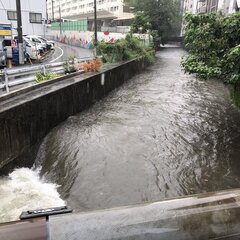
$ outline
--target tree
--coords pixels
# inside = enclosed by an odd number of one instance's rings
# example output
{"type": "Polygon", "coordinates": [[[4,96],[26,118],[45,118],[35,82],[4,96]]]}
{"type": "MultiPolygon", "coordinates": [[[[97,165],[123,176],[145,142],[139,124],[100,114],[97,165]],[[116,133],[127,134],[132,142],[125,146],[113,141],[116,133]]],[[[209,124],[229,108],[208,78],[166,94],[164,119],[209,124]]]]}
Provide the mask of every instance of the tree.
{"type": "Polygon", "coordinates": [[[145,12],[140,12],[140,11],[136,13],[135,17],[131,26],[131,32],[134,33],[143,33],[141,34],[147,33],[147,31],[151,29],[150,18],[143,13],[145,12]]]}
{"type": "Polygon", "coordinates": [[[232,14],[228,16],[225,16],[219,13],[212,13],[200,15],[193,15],[189,13],[185,15],[185,46],[188,50],[188,56],[183,60],[182,65],[185,71],[191,74],[195,74],[199,77],[204,79],[217,78],[222,79],[223,81],[235,84],[240,82],[240,28],[239,30],[240,22],[240,14],[232,14]]]}
{"type": "Polygon", "coordinates": [[[171,36],[175,36],[179,34],[181,26],[181,21],[180,0],[131,0],[129,4],[133,8],[135,12],[142,11],[148,17],[153,31],[155,31],[155,36],[163,42],[165,42],[167,38],[171,36]]]}

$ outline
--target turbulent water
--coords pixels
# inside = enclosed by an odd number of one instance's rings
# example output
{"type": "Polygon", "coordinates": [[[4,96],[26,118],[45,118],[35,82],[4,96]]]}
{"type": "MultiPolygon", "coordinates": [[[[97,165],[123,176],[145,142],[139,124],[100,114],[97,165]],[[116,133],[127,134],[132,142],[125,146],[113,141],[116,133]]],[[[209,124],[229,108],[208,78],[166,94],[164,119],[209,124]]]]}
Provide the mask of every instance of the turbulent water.
{"type": "Polygon", "coordinates": [[[23,169],[18,169],[11,173],[8,178],[0,179],[0,200],[1,198],[0,207],[0,222],[5,222],[17,220],[20,215],[22,211],[44,208],[59,206],[63,206],[66,204],[61,199],[57,190],[57,184],[46,183],[43,179],[40,179],[39,172],[38,170],[33,170],[22,168],[23,169]]]}
{"type": "MultiPolygon", "coordinates": [[[[77,211],[99,209],[159,200],[189,194],[240,187],[240,126],[240,113],[231,103],[228,89],[219,81],[201,81],[183,73],[180,67],[181,58],[185,53],[182,49],[172,48],[157,53],[157,62],[145,72],[137,76],[88,110],[80,114],[73,116],[50,132],[41,145],[35,164],[41,168],[40,175],[49,182],[53,182],[60,186],[59,191],[61,198],[77,211]]],[[[0,189],[4,187],[12,192],[16,188],[8,183],[1,184],[0,189]]],[[[19,202],[14,209],[29,208],[23,203],[19,202]]],[[[51,188],[55,192],[54,199],[59,201],[56,191],[56,185],[51,188]]],[[[31,199],[31,189],[24,197],[24,199],[31,199]]],[[[43,199],[47,191],[42,191],[38,197],[43,199]]],[[[38,179],[38,183],[42,185],[38,175],[33,175],[38,179]]],[[[47,198],[44,204],[48,205],[47,198]]]]}

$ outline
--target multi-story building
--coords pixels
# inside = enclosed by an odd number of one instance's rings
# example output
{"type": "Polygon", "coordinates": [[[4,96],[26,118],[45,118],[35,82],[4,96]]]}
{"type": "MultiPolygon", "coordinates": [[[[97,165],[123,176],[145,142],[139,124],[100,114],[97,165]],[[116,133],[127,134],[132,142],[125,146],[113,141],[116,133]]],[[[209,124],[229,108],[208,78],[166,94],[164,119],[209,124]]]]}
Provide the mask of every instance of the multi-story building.
{"type": "MultiPolygon", "coordinates": [[[[211,12],[215,12],[220,11],[225,14],[231,14],[239,11],[240,5],[240,0],[182,0],[183,2],[183,13],[187,12],[191,12],[193,14],[202,14],[211,12]]],[[[184,34],[184,26],[182,26],[181,36],[185,35],[184,34]]]]}
{"type": "Polygon", "coordinates": [[[239,11],[240,5],[240,0],[184,0],[184,11],[192,12],[194,14],[201,14],[209,12],[213,12],[220,11],[224,13],[225,14],[230,14],[239,11]]]}
{"type": "MultiPolygon", "coordinates": [[[[46,0],[38,0],[36,4],[36,0],[21,0],[21,4],[22,24],[23,34],[28,35],[26,34],[37,35],[44,35],[45,31],[45,27],[46,13],[46,0]]],[[[0,9],[0,24],[8,24],[12,26],[12,32],[15,36],[17,33],[17,19],[16,4],[16,0],[1,0],[0,9]]]]}
{"type": "Polygon", "coordinates": [[[218,5],[218,9],[223,11],[225,13],[229,14],[234,13],[239,11],[240,7],[240,0],[219,0],[218,5]]]}
{"type": "MultiPolygon", "coordinates": [[[[62,19],[71,20],[81,20],[85,19],[92,20],[94,17],[94,0],[47,0],[47,8],[48,18],[52,20],[62,19]]],[[[125,0],[97,0],[97,12],[98,20],[102,21],[103,26],[109,25],[107,24],[114,19],[119,20],[126,21],[133,18],[133,14],[131,13],[129,7],[125,4],[129,1],[125,0]]]]}
{"type": "Polygon", "coordinates": [[[194,14],[198,13],[197,12],[197,8],[198,0],[184,0],[184,2],[183,6],[184,12],[190,12],[194,14]]]}

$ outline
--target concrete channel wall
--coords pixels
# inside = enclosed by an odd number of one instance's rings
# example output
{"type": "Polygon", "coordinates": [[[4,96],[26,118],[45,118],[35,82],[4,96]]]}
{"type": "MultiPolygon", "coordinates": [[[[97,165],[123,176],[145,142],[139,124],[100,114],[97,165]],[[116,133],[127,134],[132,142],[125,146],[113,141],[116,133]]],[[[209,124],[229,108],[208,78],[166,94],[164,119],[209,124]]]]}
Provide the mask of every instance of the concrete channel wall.
{"type": "Polygon", "coordinates": [[[233,101],[236,106],[240,108],[240,83],[238,82],[234,84],[234,85],[231,89],[231,96],[233,101]]]}
{"type": "Polygon", "coordinates": [[[95,239],[99,240],[120,239],[124,240],[128,239],[165,240],[204,240],[202,239],[235,240],[240,239],[240,192],[239,188],[215,193],[206,193],[175,199],[158,202],[102,210],[67,214],[61,215],[49,216],[48,222],[42,217],[20,221],[7,223],[0,225],[0,240],[7,240],[47,239],[46,235],[52,240],[90,240],[95,239]]]}
{"type": "Polygon", "coordinates": [[[80,112],[102,98],[108,93],[122,84],[136,74],[142,71],[146,65],[143,60],[134,60],[116,65],[112,65],[108,67],[100,73],[74,74],[33,86],[0,98],[0,174],[6,174],[18,167],[31,167],[34,162],[35,155],[42,140],[49,132],[53,128],[65,120],[70,116],[80,112]]]}

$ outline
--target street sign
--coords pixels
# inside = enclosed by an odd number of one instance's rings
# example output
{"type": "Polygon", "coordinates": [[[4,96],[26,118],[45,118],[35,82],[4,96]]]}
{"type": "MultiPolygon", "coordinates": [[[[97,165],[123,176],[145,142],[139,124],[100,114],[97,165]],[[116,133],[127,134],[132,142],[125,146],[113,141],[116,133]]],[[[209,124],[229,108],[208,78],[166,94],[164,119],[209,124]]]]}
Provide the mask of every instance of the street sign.
{"type": "Polygon", "coordinates": [[[12,30],[11,25],[7,24],[0,24],[0,36],[12,36],[12,30]]]}

